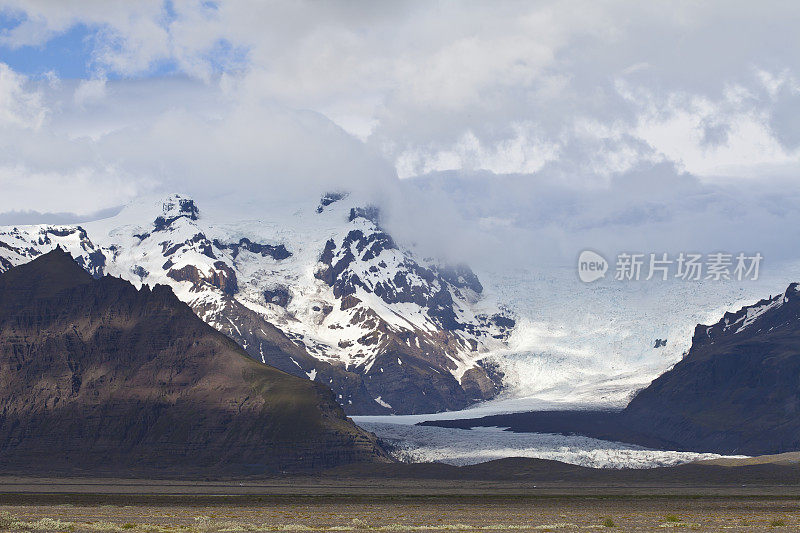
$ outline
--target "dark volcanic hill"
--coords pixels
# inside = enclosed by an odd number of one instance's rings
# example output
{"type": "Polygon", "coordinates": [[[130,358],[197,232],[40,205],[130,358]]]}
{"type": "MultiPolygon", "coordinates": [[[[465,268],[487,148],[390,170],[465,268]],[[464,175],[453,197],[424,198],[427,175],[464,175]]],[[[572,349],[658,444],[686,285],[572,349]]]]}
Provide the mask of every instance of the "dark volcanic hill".
{"type": "Polygon", "coordinates": [[[363,431],[346,418],[327,386],[295,377],[250,359],[237,344],[199,319],[167,286],[137,290],[128,282],[110,276],[95,279],[59,249],[49,253],[0,275],[0,469],[9,472],[159,473],[178,472],[182,474],[213,472],[258,473],[321,468],[356,462],[388,461],[373,436],[363,431]]]}
{"type": "Polygon", "coordinates": [[[697,325],[694,334],[691,349],[681,361],[637,394],[622,412],[562,411],[521,413],[490,416],[472,420],[432,421],[424,424],[451,427],[501,426],[514,431],[577,434],[668,449],[729,454],[760,455],[800,450],[800,294],[797,283],[790,285],[785,292],[732,313],[727,313],[715,325],[697,325]]]}
{"type": "Polygon", "coordinates": [[[631,426],[646,429],[649,435],[682,448],[751,455],[800,450],[800,295],[797,284],[791,284],[784,293],[724,316],[719,322],[711,326],[700,325],[696,327],[690,351],[683,360],[653,382],[633,399],[623,413],[624,421],[631,426]]]}

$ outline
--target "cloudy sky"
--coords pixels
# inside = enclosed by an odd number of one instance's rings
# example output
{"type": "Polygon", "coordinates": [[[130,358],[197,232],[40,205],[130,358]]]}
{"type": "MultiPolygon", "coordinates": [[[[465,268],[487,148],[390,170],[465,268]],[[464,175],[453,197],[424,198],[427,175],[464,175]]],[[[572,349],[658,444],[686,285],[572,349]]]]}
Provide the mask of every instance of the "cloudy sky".
{"type": "Polygon", "coordinates": [[[800,236],[800,8],[796,2],[675,1],[405,2],[92,1],[0,0],[0,224],[99,217],[143,194],[180,191],[202,198],[245,196],[294,197],[332,188],[364,189],[392,204],[394,231],[411,241],[434,232],[457,251],[480,248],[482,257],[530,258],[531,249],[569,258],[585,246],[606,250],[762,250],[776,258],[800,257],[789,245],[800,236]]]}

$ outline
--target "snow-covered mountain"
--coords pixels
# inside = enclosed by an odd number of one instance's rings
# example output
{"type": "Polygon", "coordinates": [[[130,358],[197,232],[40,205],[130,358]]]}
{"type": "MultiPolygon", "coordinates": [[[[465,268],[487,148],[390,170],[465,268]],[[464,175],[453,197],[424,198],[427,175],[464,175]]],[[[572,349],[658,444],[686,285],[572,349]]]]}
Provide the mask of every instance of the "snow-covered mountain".
{"type": "Polygon", "coordinates": [[[473,402],[494,397],[500,389],[502,375],[486,360],[489,353],[503,349],[516,321],[490,301],[476,275],[466,266],[445,266],[433,260],[424,260],[398,245],[380,225],[380,209],[342,193],[328,193],[304,205],[285,205],[263,210],[254,218],[228,213],[221,215],[209,214],[189,198],[177,195],[133,204],[113,218],[77,226],[51,225],[0,227],[0,271],[31,260],[61,245],[92,275],[112,274],[140,285],[166,284],[205,321],[236,340],[252,357],[293,374],[328,383],[347,412],[360,414],[413,413],[463,408],[473,402]]]}

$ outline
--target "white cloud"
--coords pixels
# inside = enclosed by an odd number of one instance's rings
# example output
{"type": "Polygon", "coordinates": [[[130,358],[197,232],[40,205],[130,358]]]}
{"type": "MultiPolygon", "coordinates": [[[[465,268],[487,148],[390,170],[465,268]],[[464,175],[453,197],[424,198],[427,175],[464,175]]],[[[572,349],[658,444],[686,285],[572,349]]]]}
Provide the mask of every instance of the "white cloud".
{"type": "Polygon", "coordinates": [[[293,110],[271,102],[252,100],[245,94],[227,92],[217,83],[206,84],[182,79],[128,82],[95,80],[51,86],[45,79],[26,92],[23,86],[31,82],[13,73],[11,77],[0,77],[6,92],[14,97],[0,115],[0,212],[34,210],[85,214],[127,202],[136,195],[153,191],[188,191],[201,199],[225,195],[249,199],[316,195],[330,188],[380,189],[394,177],[392,167],[370,149],[317,112],[293,110]]]}
{"type": "Polygon", "coordinates": [[[73,99],[75,103],[79,108],[84,109],[86,105],[98,101],[105,97],[106,93],[106,80],[99,77],[98,79],[84,80],[80,82],[74,93],[73,99]]]}
{"type": "Polygon", "coordinates": [[[646,142],[664,158],[675,163],[682,169],[699,176],[710,177],[718,176],[759,177],[760,169],[792,164],[800,166],[800,150],[786,150],[770,126],[770,112],[755,95],[740,85],[727,86],[720,98],[713,100],[706,97],[679,92],[660,97],[645,89],[630,90],[625,84],[619,84],[620,92],[640,110],[637,124],[631,133],[646,142]]]}
{"type": "MultiPolygon", "coordinates": [[[[780,91],[797,79],[800,60],[793,52],[800,7],[779,3],[755,4],[730,2],[567,3],[552,1],[454,4],[446,2],[413,2],[369,5],[344,3],[223,1],[61,2],[6,0],[2,4],[25,20],[1,35],[0,41],[13,46],[40,45],[79,22],[94,30],[91,71],[101,77],[109,72],[133,77],[167,61],[190,75],[211,83],[218,70],[229,71],[240,93],[293,108],[318,111],[398,164],[400,174],[455,168],[485,168],[508,172],[530,172],[541,157],[521,155],[541,151],[543,146],[560,146],[560,157],[578,156],[579,161],[564,161],[562,166],[581,173],[622,171],[653,157],[645,145],[655,143],[655,151],[685,167],[705,173],[740,166],[744,154],[767,153],[765,165],[781,158],[773,143],[799,145],[785,109],[773,117],[780,91]],[[680,102],[674,95],[685,95],[688,101],[722,102],[731,85],[764,94],[736,117],[698,116],[695,103],[680,102]],[[618,133],[612,138],[571,138],[583,122],[612,126],[618,133]],[[513,124],[532,124],[536,136],[514,135],[513,124]],[[620,78],[638,95],[632,99],[618,91],[620,78]],[[681,136],[667,147],[662,136],[681,136]],[[578,154],[571,144],[594,153],[578,154]],[[695,119],[703,121],[703,127],[688,124],[695,119]],[[528,146],[506,146],[521,140],[528,146]]],[[[786,104],[796,111],[800,104],[786,104]]]]}
{"type": "Polygon", "coordinates": [[[4,63],[0,63],[0,123],[5,123],[27,129],[39,129],[46,115],[46,111],[42,104],[40,91],[26,89],[27,80],[24,76],[17,74],[4,63]]]}
{"type": "Polygon", "coordinates": [[[131,200],[139,194],[147,192],[147,188],[141,183],[131,179],[113,168],[102,168],[82,167],[52,171],[36,171],[21,165],[0,166],[0,189],[3,193],[0,202],[0,212],[12,211],[33,210],[46,213],[60,213],[65,211],[64,207],[68,205],[68,211],[83,214],[93,213],[101,209],[118,205],[126,200],[131,200]],[[32,196],[32,191],[43,191],[37,197],[32,196]]]}
{"type": "Polygon", "coordinates": [[[535,125],[516,123],[511,125],[513,136],[498,140],[494,144],[487,146],[470,131],[463,134],[457,142],[446,148],[425,150],[413,149],[401,153],[397,156],[396,165],[399,177],[404,178],[445,170],[488,170],[497,174],[534,173],[538,171],[549,161],[557,160],[559,153],[559,145],[537,136],[535,125]]]}
{"type": "Polygon", "coordinates": [[[338,186],[391,189],[399,198],[393,216],[410,241],[430,227],[448,228],[448,245],[459,248],[493,247],[495,258],[518,243],[571,256],[573,247],[584,240],[646,242],[664,233],[666,246],[697,235],[698,225],[722,232],[731,212],[745,212],[753,230],[737,227],[737,234],[751,239],[795,220],[791,207],[775,216],[766,197],[739,205],[728,196],[709,196],[710,187],[734,176],[753,183],[736,194],[791,190],[800,170],[800,57],[796,52],[796,28],[800,23],[800,7],[787,3],[707,2],[519,2],[459,3],[422,1],[401,3],[196,1],[158,2],[60,2],[8,0],[1,3],[25,20],[17,27],[0,33],[0,44],[45,46],[48,40],[79,23],[90,29],[87,80],[29,80],[6,67],[0,69],[0,164],[6,185],[15,180],[13,201],[0,198],[0,211],[26,209],[88,211],[87,196],[99,199],[91,211],[125,201],[133,194],[158,188],[199,194],[293,195],[338,186]],[[415,187],[454,173],[467,175],[418,196],[415,187]],[[187,77],[153,79],[147,74],[166,63],[187,77]],[[394,172],[405,178],[431,173],[429,178],[396,182],[394,172]],[[75,194],[66,193],[57,178],[74,185],[75,194]],[[655,201],[650,196],[667,194],[670,200],[655,201]]]}

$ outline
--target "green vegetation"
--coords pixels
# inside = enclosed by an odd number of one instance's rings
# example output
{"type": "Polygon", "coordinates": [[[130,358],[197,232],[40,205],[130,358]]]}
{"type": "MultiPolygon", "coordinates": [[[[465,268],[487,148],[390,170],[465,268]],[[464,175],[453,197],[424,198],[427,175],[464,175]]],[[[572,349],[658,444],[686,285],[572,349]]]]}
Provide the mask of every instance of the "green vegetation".
{"type": "Polygon", "coordinates": [[[616,524],[615,523],[612,518],[607,518],[603,521],[602,525],[606,527],[615,527],[616,524]]]}

